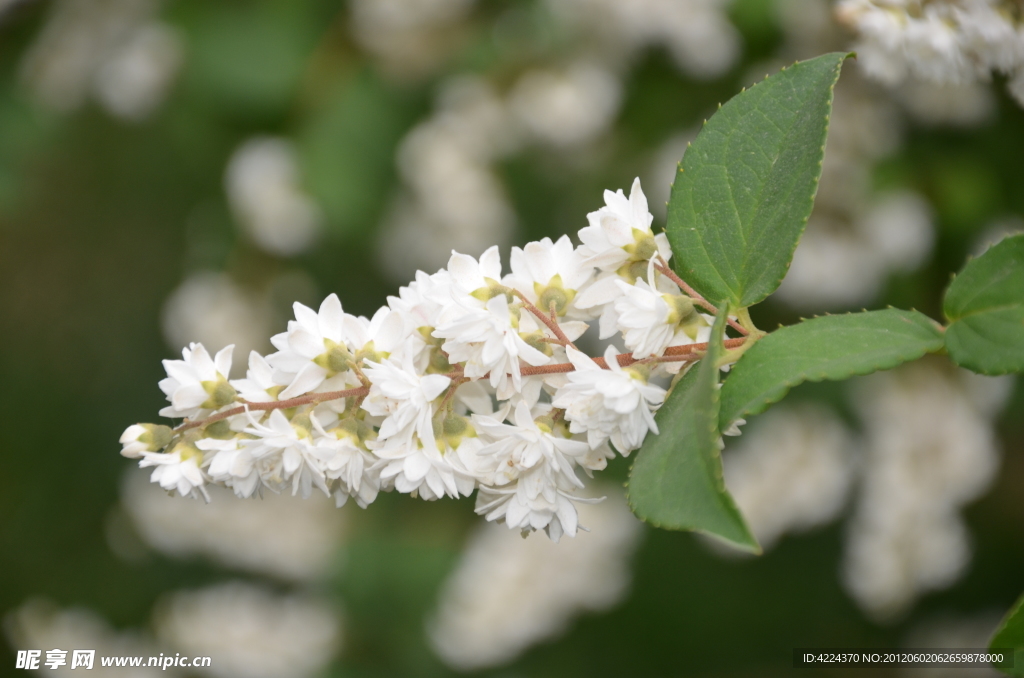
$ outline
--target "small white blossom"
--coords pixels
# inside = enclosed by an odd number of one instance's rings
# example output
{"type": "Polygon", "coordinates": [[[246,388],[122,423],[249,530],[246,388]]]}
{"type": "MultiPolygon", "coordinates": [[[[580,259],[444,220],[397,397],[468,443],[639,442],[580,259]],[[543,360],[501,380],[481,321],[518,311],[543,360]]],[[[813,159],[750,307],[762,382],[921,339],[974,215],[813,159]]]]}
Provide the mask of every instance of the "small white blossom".
{"type": "Polygon", "coordinates": [[[130,458],[140,458],[144,452],[157,452],[163,449],[171,441],[173,433],[169,427],[160,425],[148,424],[135,424],[128,427],[122,435],[119,441],[122,445],[121,455],[130,458]]]}
{"type": "Polygon", "coordinates": [[[443,375],[418,375],[408,356],[400,363],[394,359],[387,359],[379,363],[367,360],[365,373],[371,384],[369,393],[361,407],[372,415],[385,417],[378,433],[378,443],[392,440],[401,446],[411,446],[414,434],[427,446],[434,447],[435,443],[432,420],[433,416],[432,402],[442,394],[451,384],[451,379],[443,375]]]}
{"type": "Polygon", "coordinates": [[[646,198],[636,178],[628,200],[621,190],[615,193],[605,191],[606,207],[588,215],[589,225],[578,233],[583,244],[576,250],[588,265],[597,267],[602,272],[580,292],[573,305],[591,317],[600,316],[601,338],[611,337],[617,330],[617,315],[613,305],[624,293],[617,283],[621,280],[631,284],[642,277],[651,280],[653,263],[668,262],[671,257],[671,250],[665,233],[655,235],[651,229],[653,217],[648,210],[646,198]]]}
{"type": "Polygon", "coordinates": [[[474,421],[483,433],[493,441],[480,450],[480,455],[490,455],[494,457],[496,471],[492,482],[496,485],[504,485],[532,470],[543,466],[543,472],[534,477],[534,483],[554,483],[556,476],[561,475],[571,484],[581,488],[584,484],[575,476],[574,469],[577,459],[585,458],[590,451],[590,446],[585,442],[572,439],[567,427],[549,417],[543,417],[536,420],[525,402],[520,401],[514,411],[514,425],[505,424],[488,417],[476,417],[474,421]]]}
{"type": "Polygon", "coordinates": [[[527,244],[523,249],[513,246],[510,259],[511,273],[503,280],[506,285],[522,293],[546,315],[553,307],[557,316],[578,317],[578,313],[572,303],[579,290],[583,289],[593,276],[595,267],[584,263],[583,257],[574,248],[568,236],[564,236],[554,243],[548,238],[527,244]]]}
{"type": "Polygon", "coordinates": [[[225,440],[206,438],[196,442],[196,446],[203,451],[215,453],[206,471],[213,481],[224,485],[232,489],[239,498],[252,497],[260,486],[260,470],[257,465],[259,449],[252,445],[241,445],[242,441],[236,438],[225,440]]]}
{"type": "Polygon", "coordinates": [[[250,402],[270,402],[277,399],[275,395],[283,389],[282,385],[276,383],[273,378],[273,370],[265,358],[255,351],[251,351],[249,358],[249,366],[245,378],[231,381],[231,385],[235,388],[243,400],[250,402]]]}
{"type": "Polygon", "coordinates": [[[572,494],[574,487],[562,479],[553,485],[542,485],[543,490],[535,493],[537,486],[521,480],[513,484],[502,487],[481,487],[478,492],[475,510],[477,514],[484,515],[488,521],[504,522],[509,529],[517,529],[523,532],[545,530],[551,540],[558,542],[564,534],[574,537],[579,526],[577,510],[573,502],[592,503],[596,500],[583,499],[572,494]]]}
{"type": "Polygon", "coordinates": [[[261,461],[267,462],[269,473],[261,474],[263,484],[278,492],[284,488],[290,479],[293,495],[300,493],[308,498],[314,485],[329,496],[330,492],[311,438],[312,423],[308,420],[311,415],[295,415],[290,422],[281,410],[274,410],[268,418],[266,426],[253,420],[246,433],[260,438],[246,443],[253,448],[250,453],[261,461]]]}
{"type": "Polygon", "coordinates": [[[373,450],[376,455],[386,462],[380,472],[381,481],[391,481],[397,491],[419,497],[425,500],[433,500],[445,496],[455,498],[471,494],[475,484],[461,468],[454,466],[448,456],[439,449],[436,442],[431,445],[421,444],[418,440],[409,445],[401,446],[386,443],[380,446],[374,446],[373,450]]]}
{"type": "Polygon", "coordinates": [[[481,378],[489,374],[489,383],[497,389],[498,399],[507,399],[522,388],[522,377],[519,363],[520,359],[533,366],[543,365],[549,363],[550,357],[528,343],[521,335],[539,332],[536,321],[527,312],[521,312],[517,318],[506,296],[500,293],[486,301],[483,308],[467,308],[453,319],[438,327],[434,332],[434,336],[446,339],[441,348],[447,352],[452,362],[465,362],[465,375],[471,379],[481,378]]]}
{"type": "Polygon", "coordinates": [[[278,395],[282,400],[302,395],[318,388],[328,379],[340,374],[347,375],[353,359],[351,348],[346,341],[345,328],[346,315],[336,294],[331,294],[321,303],[318,313],[298,302],[293,305],[296,321],[289,321],[287,332],[276,335],[270,339],[279,352],[267,356],[267,362],[275,369],[274,380],[288,386],[278,395]]]}
{"type": "Polygon", "coordinates": [[[314,426],[320,435],[316,440],[317,456],[322,462],[326,478],[338,481],[333,490],[337,507],[343,506],[351,495],[363,509],[375,500],[380,489],[380,468],[377,458],[366,448],[366,442],[377,436],[370,425],[354,417],[348,417],[328,431],[324,431],[314,417],[314,426]]]}
{"type": "Polygon", "coordinates": [[[194,343],[182,350],[183,360],[164,360],[163,364],[168,376],[158,383],[171,405],[160,410],[161,416],[172,418],[195,418],[202,410],[216,410],[235,400],[236,393],[226,380],[231,368],[233,345],[225,347],[212,358],[202,344],[194,343]]]}
{"type": "Polygon", "coordinates": [[[445,354],[441,351],[440,346],[443,340],[433,336],[432,333],[443,310],[448,306],[454,303],[451,290],[451,277],[447,270],[443,269],[432,275],[417,271],[415,280],[407,286],[400,288],[398,297],[388,297],[388,303],[391,309],[403,317],[404,336],[401,342],[404,351],[409,352],[413,357],[413,361],[419,371],[425,371],[430,368],[440,372],[448,371],[451,367],[445,354]]]}
{"type": "Polygon", "coordinates": [[[706,340],[710,335],[711,324],[706,317],[697,312],[691,299],[680,294],[665,294],[653,289],[645,281],[639,279],[631,286],[620,280],[615,281],[623,294],[614,302],[614,308],[617,328],[622,334],[625,345],[637,359],[662,355],[669,346],[686,345],[706,340]]]}
{"type": "Polygon", "coordinates": [[[616,359],[617,349],[611,344],[603,356],[609,369],[604,370],[588,356],[570,347],[566,351],[576,370],[567,374],[568,383],[557,391],[551,403],[556,407],[565,409],[572,433],[586,433],[591,447],[596,447],[608,440],[624,455],[640,446],[649,430],[658,433],[658,428],[652,413],[665,399],[666,391],[658,386],[647,383],[645,376],[640,370],[620,367],[616,359]]]}
{"type": "Polygon", "coordinates": [[[579,255],[590,265],[605,271],[614,271],[633,261],[647,261],[657,253],[666,261],[670,258],[671,252],[666,236],[662,234],[654,235],[651,229],[653,219],[638,177],[632,184],[630,196],[626,197],[621,189],[615,192],[605,191],[604,195],[606,206],[588,214],[589,225],[578,232],[582,243],[578,250],[579,255]]]}
{"type": "Polygon", "coordinates": [[[499,283],[501,279],[501,263],[498,248],[494,246],[487,249],[477,260],[470,256],[453,252],[448,265],[448,270],[452,283],[452,296],[457,299],[462,296],[472,295],[477,291],[499,283]]]}
{"type": "Polygon", "coordinates": [[[151,482],[157,483],[166,491],[177,491],[180,496],[185,497],[189,496],[196,497],[200,494],[208,500],[208,496],[204,487],[205,479],[200,467],[203,460],[203,454],[192,445],[180,443],[175,450],[165,453],[143,452],[139,467],[155,467],[151,476],[151,482]]]}

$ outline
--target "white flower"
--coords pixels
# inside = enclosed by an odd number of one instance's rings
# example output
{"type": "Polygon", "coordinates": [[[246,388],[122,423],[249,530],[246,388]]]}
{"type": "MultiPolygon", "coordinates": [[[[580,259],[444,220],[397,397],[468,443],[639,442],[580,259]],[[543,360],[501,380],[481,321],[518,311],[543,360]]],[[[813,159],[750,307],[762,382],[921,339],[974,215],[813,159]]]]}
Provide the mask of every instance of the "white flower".
{"type": "Polygon", "coordinates": [[[242,441],[237,438],[222,440],[211,438],[197,440],[196,445],[201,450],[215,453],[206,471],[214,481],[232,489],[239,498],[252,497],[260,485],[260,471],[257,465],[259,449],[252,445],[239,445],[242,441]]]}
{"type": "Polygon", "coordinates": [[[171,405],[160,410],[161,416],[172,418],[195,418],[202,410],[216,410],[234,401],[236,394],[226,379],[231,368],[233,345],[226,346],[212,359],[202,344],[194,343],[182,350],[183,360],[164,360],[163,364],[168,376],[158,383],[171,405]]]}
{"type": "Polygon", "coordinates": [[[290,480],[292,485],[292,495],[298,494],[300,490],[303,497],[309,497],[314,483],[325,495],[330,496],[325,477],[311,439],[312,423],[309,419],[312,414],[296,414],[290,421],[280,409],[273,411],[264,425],[253,420],[245,432],[260,439],[245,443],[253,448],[250,453],[262,462],[265,458],[269,463],[269,473],[261,473],[261,481],[276,492],[290,480]]]}
{"type": "Polygon", "coordinates": [[[406,335],[405,315],[383,306],[369,320],[364,317],[357,317],[346,314],[344,320],[345,337],[355,350],[371,358],[375,357],[384,358],[400,347],[406,335]]]}
{"type": "Polygon", "coordinates": [[[322,462],[326,478],[339,481],[333,490],[337,507],[343,506],[351,495],[360,507],[364,508],[374,501],[380,489],[379,466],[378,461],[366,448],[366,441],[375,437],[372,427],[355,417],[347,417],[329,431],[323,431],[314,417],[314,426],[320,434],[316,441],[317,455],[322,462]]]}
{"type": "Polygon", "coordinates": [[[208,497],[204,485],[205,479],[200,468],[203,458],[202,453],[192,445],[182,442],[175,446],[175,450],[165,453],[142,452],[142,459],[139,463],[140,467],[155,466],[150,478],[151,482],[157,483],[167,491],[176,491],[183,497],[189,496],[196,497],[201,493],[208,502],[208,497]]]}
{"type": "Polygon", "coordinates": [[[250,402],[270,402],[276,400],[276,394],[283,390],[283,385],[275,382],[273,378],[273,370],[267,360],[256,351],[252,351],[249,356],[249,366],[245,378],[231,381],[231,385],[235,388],[243,400],[250,402]]]}
{"type": "Polygon", "coordinates": [[[361,407],[372,415],[385,417],[378,432],[378,443],[394,439],[394,443],[405,447],[414,446],[413,435],[417,435],[424,446],[435,447],[432,419],[434,412],[432,402],[449,387],[452,379],[443,375],[419,375],[407,355],[401,363],[394,359],[386,359],[379,363],[367,360],[365,373],[371,384],[369,393],[361,407]]]}
{"type": "Polygon", "coordinates": [[[606,207],[587,215],[590,225],[579,232],[582,244],[577,251],[587,264],[603,271],[581,291],[574,301],[574,307],[593,317],[600,316],[601,338],[607,338],[615,334],[617,318],[613,303],[624,293],[618,285],[620,279],[632,285],[637,279],[645,278],[650,282],[654,263],[658,261],[667,263],[671,257],[671,250],[665,233],[655,235],[651,229],[652,216],[648,210],[646,198],[636,178],[628,200],[620,190],[615,193],[605,191],[606,207]]]}
{"type": "Polygon", "coordinates": [[[267,357],[267,362],[275,369],[274,380],[289,386],[279,394],[279,399],[288,399],[305,394],[319,387],[327,379],[349,371],[353,358],[351,347],[347,345],[344,329],[345,317],[340,301],[336,294],[331,294],[322,302],[318,313],[298,302],[293,305],[296,321],[289,321],[287,332],[276,335],[270,340],[279,351],[267,357]]]}
{"type": "Polygon", "coordinates": [[[396,445],[388,441],[382,445],[376,444],[372,446],[375,454],[386,462],[380,472],[381,481],[390,481],[398,492],[410,494],[426,500],[433,500],[445,496],[455,498],[471,494],[476,484],[457,457],[451,454],[451,449],[446,446],[443,453],[436,442],[430,445],[415,441],[408,445],[396,445]]]}
{"type": "Polygon", "coordinates": [[[574,470],[577,460],[585,458],[590,451],[590,446],[585,442],[572,439],[566,426],[548,417],[534,419],[529,406],[521,400],[514,410],[514,425],[505,424],[489,417],[474,417],[474,423],[491,441],[480,450],[479,455],[494,456],[496,472],[492,482],[496,485],[504,485],[535,469],[542,471],[529,476],[529,496],[536,497],[541,491],[540,484],[554,484],[556,476],[560,475],[570,484],[582,488],[583,484],[576,476],[574,470]]]}
{"type": "Polygon", "coordinates": [[[630,262],[648,260],[657,253],[667,262],[672,254],[665,234],[654,235],[651,229],[653,218],[648,209],[648,204],[637,177],[633,183],[628,199],[620,188],[617,192],[605,191],[604,195],[606,206],[588,214],[589,225],[578,232],[582,244],[577,251],[587,264],[605,271],[614,271],[630,262]]]}
{"type": "Polygon", "coordinates": [[[410,325],[414,328],[426,326],[433,327],[441,310],[452,302],[451,291],[451,276],[447,270],[443,269],[430,276],[422,271],[417,271],[415,279],[407,286],[399,288],[399,297],[388,297],[389,306],[394,310],[403,313],[411,319],[410,325]]]}
{"type": "Polygon", "coordinates": [[[451,291],[451,278],[444,268],[431,276],[421,271],[417,271],[415,280],[407,286],[400,288],[398,297],[388,297],[389,306],[403,317],[405,335],[401,343],[404,351],[409,352],[413,357],[413,362],[420,371],[425,371],[430,368],[440,372],[448,371],[450,367],[447,358],[440,348],[443,340],[433,337],[432,333],[443,310],[454,303],[451,291]]]}
{"type": "Polygon", "coordinates": [[[680,294],[665,294],[653,289],[645,281],[639,279],[631,286],[620,280],[615,281],[623,294],[614,301],[614,308],[617,328],[622,334],[625,345],[637,359],[662,355],[668,346],[689,344],[709,337],[711,324],[707,319],[695,310],[692,300],[680,294]]]}
{"type": "Polygon", "coordinates": [[[485,289],[498,284],[501,279],[501,267],[500,256],[497,245],[487,249],[480,257],[479,261],[470,256],[453,252],[448,265],[448,270],[452,284],[452,296],[457,300],[462,296],[473,295],[477,290],[485,289]]]}
{"type": "Polygon", "coordinates": [[[442,375],[418,375],[414,369],[408,355],[400,366],[393,358],[379,364],[368,361],[366,373],[371,382],[370,393],[361,406],[372,415],[385,417],[380,426],[377,440],[366,443],[374,454],[385,462],[380,471],[380,480],[391,482],[396,490],[431,500],[445,495],[453,497],[471,494],[474,484],[460,468],[456,468],[441,450],[434,432],[434,402],[451,384],[450,378],[442,375]]]}
{"type": "Polygon", "coordinates": [[[544,491],[531,498],[529,491],[518,483],[500,488],[481,486],[478,492],[475,510],[477,514],[484,515],[488,521],[504,522],[508,528],[527,532],[543,529],[552,541],[558,542],[565,533],[574,538],[578,528],[578,514],[573,502],[581,499],[571,494],[571,488],[564,489],[550,486],[544,491]]]}
{"type": "Polygon", "coordinates": [[[172,430],[166,426],[150,424],[136,424],[128,427],[122,435],[119,441],[123,446],[120,454],[128,458],[140,458],[143,452],[157,452],[163,449],[171,441],[173,434],[172,430]]]}
{"type": "Polygon", "coordinates": [[[616,360],[617,349],[611,344],[603,356],[609,369],[602,369],[589,357],[571,347],[567,348],[568,357],[576,369],[566,375],[568,383],[557,391],[552,401],[553,406],[565,409],[572,433],[586,433],[591,446],[595,448],[609,439],[618,451],[624,455],[641,445],[648,431],[659,432],[651,411],[663,403],[666,393],[664,389],[648,383],[642,371],[634,368],[623,369],[616,360]]]}
{"type": "Polygon", "coordinates": [[[549,313],[553,305],[556,315],[561,316],[577,317],[578,313],[572,303],[579,290],[583,289],[593,276],[594,267],[585,263],[567,235],[554,243],[548,238],[529,243],[522,249],[513,246],[510,259],[511,272],[504,280],[504,284],[523,294],[545,314],[549,313]]]}
{"type": "Polygon", "coordinates": [[[439,326],[434,332],[434,336],[446,339],[441,348],[449,355],[450,362],[465,362],[465,376],[475,380],[489,374],[489,383],[496,388],[498,399],[506,399],[522,389],[522,377],[519,363],[520,359],[534,366],[547,364],[550,357],[526,342],[520,333],[530,334],[538,331],[537,322],[525,311],[516,318],[506,296],[500,293],[486,301],[483,308],[466,308],[453,319],[439,326]]]}

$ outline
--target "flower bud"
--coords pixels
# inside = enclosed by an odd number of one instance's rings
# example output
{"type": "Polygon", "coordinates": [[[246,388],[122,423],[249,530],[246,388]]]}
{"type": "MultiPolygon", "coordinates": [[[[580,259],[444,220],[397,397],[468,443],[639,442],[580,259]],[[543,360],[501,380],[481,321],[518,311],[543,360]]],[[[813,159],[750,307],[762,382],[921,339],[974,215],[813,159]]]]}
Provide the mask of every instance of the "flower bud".
{"type": "Polygon", "coordinates": [[[449,411],[445,417],[437,417],[433,420],[435,437],[440,451],[444,452],[446,448],[457,449],[465,437],[477,437],[476,429],[470,424],[470,420],[466,417],[458,415],[449,411]]]}
{"type": "Polygon", "coordinates": [[[202,408],[216,410],[233,402],[237,396],[237,392],[223,376],[218,375],[218,380],[204,381],[200,382],[209,397],[201,406],[202,408]]]}
{"type": "Polygon", "coordinates": [[[329,349],[312,360],[314,363],[322,367],[328,371],[328,376],[332,376],[350,369],[353,361],[353,355],[344,344],[338,343],[325,337],[324,344],[329,349]]]}
{"type": "Polygon", "coordinates": [[[564,287],[560,273],[556,274],[546,286],[539,283],[534,283],[534,290],[538,297],[537,306],[545,313],[550,312],[554,307],[554,312],[559,316],[564,316],[569,306],[576,295],[576,291],[564,287]]]}
{"type": "Polygon", "coordinates": [[[152,424],[137,424],[127,427],[119,441],[123,446],[121,454],[128,458],[138,458],[142,456],[142,452],[158,452],[168,445],[174,434],[168,426],[152,424]]]}

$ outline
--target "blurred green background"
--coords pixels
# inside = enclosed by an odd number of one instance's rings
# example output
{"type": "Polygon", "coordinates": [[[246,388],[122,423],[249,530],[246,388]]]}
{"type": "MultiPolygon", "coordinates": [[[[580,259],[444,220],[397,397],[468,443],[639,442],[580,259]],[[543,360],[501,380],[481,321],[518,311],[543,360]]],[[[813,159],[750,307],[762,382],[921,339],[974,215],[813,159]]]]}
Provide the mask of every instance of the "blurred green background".
{"type": "MultiPolygon", "coordinates": [[[[739,89],[788,61],[846,45],[835,27],[801,43],[774,0],[739,0],[715,10],[735,29],[736,51],[717,71],[681,66],[669,43],[645,44],[617,57],[613,40],[568,24],[548,2],[453,3],[419,53],[396,57],[360,23],[360,8],[331,0],[176,0],[162,4],[93,1],[64,23],[84,29],[103,12],[130,15],[116,31],[94,31],[99,45],[139,23],[157,22],[175,37],[178,53],[155,105],[120,114],[91,89],[94,70],[57,82],[78,96],[48,96],[39,60],[89,60],[65,45],[52,27],[64,6],[51,2],[0,3],[0,478],[0,616],[38,597],[62,607],[88,607],[116,628],[147,628],[161,595],[230,579],[231,570],[200,558],[122,557],[110,545],[128,461],[119,456],[117,438],[129,423],[153,420],[162,404],[160,359],[173,357],[179,346],[166,336],[165,302],[183,280],[199,271],[223,272],[265,304],[270,333],[282,330],[293,298],[312,304],[337,291],[348,312],[369,315],[398,289],[413,240],[386,230],[402,191],[422,201],[401,163],[402,140],[442,108],[438,94],[453,77],[476,76],[503,96],[527,70],[569,64],[581,54],[604,64],[620,90],[600,130],[574,145],[520,140],[481,162],[501,187],[515,225],[494,235],[504,245],[577,231],[602,203],[602,189],[625,187],[639,174],[655,204],[652,164],[669,139],[688,132],[739,89]],[[258,135],[289,140],[297,170],[296,189],[317,207],[317,236],[310,248],[295,254],[270,251],[247,231],[226,187],[225,170],[241,144],[258,135]]],[[[1024,589],[1023,394],[1018,387],[994,424],[1004,452],[999,475],[984,495],[963,510],[974,547],[970,565],[956,584],[924,595],[905,614],[879,622],[863,612],[843,588],[840,575],[847,520],[788,538],[760,559],[724,559],[692,535],[648,529],[632,562],[633,584],[628,598],[609,612],[581,615],[563,635],[531,647],[511,663],[482,672],[493,676],[789,676],[794,647],[897,647],[931,619],[1000,615],[1024,589]]],[[[429,649],[423,624],[476,521],[470,501],[430,503],[384,495],[369,511],[343,507],[350,525],[329,576],[307,586],[313,595],[342,609],[345,638],[324,676],[454,675],[429,649]]],[[[879,288],[855,307],[913,306],[938,319],[942,289],[989,229],[1023,215],[1024,112],[994,84],[989,113],[967,125],[915,119],[882,93],[871,95],[899,111],[886,123],[903,129],[896,148],[866,162],[867,194],[890,189],[910,189],[929,203],[935,243],[915,268],[879,275],[879,288]]],[[[810,385],[792,397],[827,404],[855,429],[860,426],[843,385],[810,385]]],[[[802,306],[771,301],[754,310],[760,327],[789,323],[808,313],[847,308],[849,304],[802,306]]],[[[851,62],[837,98],[837,116],[842,114],[844,86],[867,88],[851,62]]],[[[15,673],[12,647],[0,642],[0,674],[15,673]]],[[[246,575],[278,593],[293,585],[272,576],[246,575]]],[[[624,480],[629,462],[618,458],[603,476],[624,480]]],[[[800,675],[846,675],[844,671],[799,669],[800,675]]],[[[407,47],[416,40],[401,32],[389,39],[407,47]]],[[[405,19],[417,13],[391,1],[405,19]]],[[[440,251],[454,248],[437,232],[440,251]]]]}

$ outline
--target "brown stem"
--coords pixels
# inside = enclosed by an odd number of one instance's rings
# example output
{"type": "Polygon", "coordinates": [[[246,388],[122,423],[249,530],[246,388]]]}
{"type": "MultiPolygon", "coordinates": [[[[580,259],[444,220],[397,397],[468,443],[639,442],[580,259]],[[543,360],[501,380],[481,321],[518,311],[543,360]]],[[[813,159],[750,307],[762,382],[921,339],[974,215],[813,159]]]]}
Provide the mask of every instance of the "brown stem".
{"type": "Polygon", "coordinates": [[[286,400],[265,402],[253,402],[243,401],[244,405],[230,409],[200,420],[186,421],[175,429],[175,433],[207,425],[243,413],[247,410],[267,411],[265,410],[283,409],[355,396],[364,398],[369,392],[369,387],[360,387],[347,390],[313,393],[286,400]]]}
{"type": "Polygon", "coordinates": [[[517,290],[512,289],[512,293],[519,297],[522,301],[525,307],[539,319],[552,332],[562,344],[576,348],[564,333],[555,319],[553,306],[551,312],[551,317],[547,316],[537,307],[528,300],[525,295],[517,290]]]}
{"type": "MultiPolygon", "coordinates": [[[[616,359],[620,366],[625,367],[636,363],[686,361],[699,359],[699,354],[707,350],[708,343],[696,343],[688,345],[669,347],[663,356],[640,359],[633,358],[632,353],[617,354],[616,359]]],[[[575,367],[570,363],[560,363],[551,365],[535,366],[524,365],[520,367],[520,371],[523,376],[533,376],[545,374],[565,373],[575,371],[575,367]]],[[[742,345],[746,340],[742,338],[725,339],[724,344],[726,348],[734,348],[742,345]]],[[[605,369],[609,368],[603,357],[592,358],[596,364],[605,369]]]]}
{"type": "Polygon", "coordinates": [[[453,398],[456,391],[461,384],[469,381],[469,379],[463,376],[451,377],[451,383],[446,392],[439,409],[442,411],[446,408],[453,398]]]}
{"type": "MultiPolygon", "coordinates": [[[[200,420],[186,421],[175,429],[176,433],[203,426],[243,413],[247,410],[264,411],[294,407],[350,397],[364,398],[369,392],[369,387],[364,386],[347,390],[313,393],[286,400],[265,402],[251,402],[243,401],[244,405],[215,414],[200,420]]],[[[632,353],[617,354],[616,359],[620,366],[625,367],[635,363],[688,361],[697,360],[708,347],[708,343],[695,343],[687,345],[667,347],[664,355],[641,359],[634,359],[632,353]]],[[[570,363],[559,363],[551,365],[538,366],[522,365],[519,370],[523,376],[530,376],[572,372],[576,368],[570,363]]],[[[453,369],[451,375],[452,383],[445,397],[444,404],[448,402],[460,384],[470,380],[462,375],[462,371],[453,369]]],[[[746,339],[742,338],[724,339],[724,347],[733,348],[743,345],[746,339]]],[[[609,369],[604,357],[595,357],[593,361],[603,369],[609,369]]]]}
{"type": "MultiPolygon", "coordinates": [[[[662,261],[655,261],[655,268],[660,272],[671,280],[696,303],[717,316],[718,309],[686,283],[670,268],[662,261]]],[[[727,318],[728,324],[743,335],[745,336],[749,334],[748,330],[731,318],[727,318]]]]}

